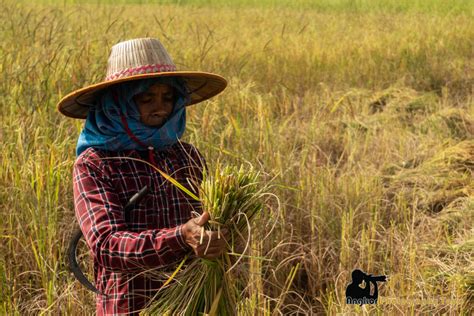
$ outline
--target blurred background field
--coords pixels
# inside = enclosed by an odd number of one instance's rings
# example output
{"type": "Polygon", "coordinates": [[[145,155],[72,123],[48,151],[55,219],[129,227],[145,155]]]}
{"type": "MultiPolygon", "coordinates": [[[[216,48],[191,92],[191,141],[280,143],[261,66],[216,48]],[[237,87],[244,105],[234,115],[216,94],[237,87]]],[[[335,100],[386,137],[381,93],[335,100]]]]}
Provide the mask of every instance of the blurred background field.
{"type": "Polygon", "coordinates": [[[255,227],[251,254],[266,257],[271,261],[249,260],[253,275],[242,310],[250,314],[422,313],[471,314],[473,306],[474,272],[474,186],[473,182],[474,160],[474,2],[448,0],[388,1],[286,1],[220,1],[208,0],[166,1],[92,1],[40,1],[36,4],[20,1],[0,0],[0,70],[1,167],[0,176],[0,314],[91,314],[94,310],[94,297],[71,277],[65,265],[65,250],[75,223],[71,179],[77,138],[83,122],[63,117],[55,110],[60,97],[77,88],[103,80],[110,46],[123,39],[151,36],[161,40],[181,70],[202,70],[221,74],[229,80],[229,86],[221,96],[189,109],[187,129],[184,140],[197,146],[211,164],[218,161],[234,164],[248,162],[272,179],[281,205],[269,205],[265,220],[276,226],[267,240],[264,227],[255,227]],[[388,274],[391,280],[380,286],[380,297],[388,303],[364,307],[345,305],[344,291],[355,267],[374,274],[388,274]]]}

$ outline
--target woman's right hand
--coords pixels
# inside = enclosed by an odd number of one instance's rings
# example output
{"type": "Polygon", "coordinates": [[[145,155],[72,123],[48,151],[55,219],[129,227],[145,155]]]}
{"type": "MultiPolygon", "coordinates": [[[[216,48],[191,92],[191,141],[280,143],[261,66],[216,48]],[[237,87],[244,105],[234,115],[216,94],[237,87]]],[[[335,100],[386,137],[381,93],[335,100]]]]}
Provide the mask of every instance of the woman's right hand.
{"type": "Polygon", "coordinates": [[[206,211],[199,217],[191,219],[183,225],[182,231],[186,243],[191,246],[196,256],[202,258],[211,259],[216,258],[222,254],[226,247],[226,238],[228,234],[228,231],[224,229],[220,231],[220,237],[217,231],[211,231],[205,230],[201,243],[202,226],[207,223],[210,217],[209,213],[206,211]]]}

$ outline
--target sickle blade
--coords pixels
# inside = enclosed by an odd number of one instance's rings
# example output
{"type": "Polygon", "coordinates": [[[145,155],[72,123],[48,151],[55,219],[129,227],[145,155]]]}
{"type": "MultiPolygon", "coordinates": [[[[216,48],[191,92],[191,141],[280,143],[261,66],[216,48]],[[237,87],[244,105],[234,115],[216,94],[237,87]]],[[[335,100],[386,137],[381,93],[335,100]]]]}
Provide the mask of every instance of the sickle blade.
{"type": "Polygon", "coordinates": [[[83,235],[81,229],[77,228],[74,233],[69,245],[68,252],[68,258],[70,271],[72,272],[78,281],[88,289],[92,291],[97,294],[105,295],[99,291],[85,276],[80,268],[79,264],[77,262],[76,255],[76,251],[79,241],[83,235]]]}

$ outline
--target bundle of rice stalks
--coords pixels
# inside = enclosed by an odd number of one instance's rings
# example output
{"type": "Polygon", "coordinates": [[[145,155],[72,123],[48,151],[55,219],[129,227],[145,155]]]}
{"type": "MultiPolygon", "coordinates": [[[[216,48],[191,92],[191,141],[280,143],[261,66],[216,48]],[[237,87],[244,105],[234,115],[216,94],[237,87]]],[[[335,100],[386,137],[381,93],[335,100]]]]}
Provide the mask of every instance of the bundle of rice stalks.
{"type": "Polygon", "coordinates": [[[474,192],[473,174],[474,170],[474,140],[468,140],[459,143],[440,152],[436,155],[424,161],[412,168],[401,167],[389,169],[392,175],[385,175],[387,194],[389,197],[402,196],[418,209],[430,212],[439,212],[446,206],[457,198],[471,196],[474,192]]]}
{"type": "MultiPolygon", "coordinates": [[[[252,220],[263,210],[263,197],[267,188],[258,180],[259,174],[251,170],[247,171],[242,168],[226,167],[221,169],[217,168],[213,175],[205,175],[199,191],[199,195],[204,211],[209,211],[210,219],[204,229],[218,231],[224,228],[228,230],[231,236],[228,241],[228,251],[216,260],[211,260],[196,258],[182,262],[178,268],[171,277],[161,274],[161,279],[165,283],[153,299],[153,303],[143,313],[147,315],[198,315],[202,313],[212,315],[235,315],[237,307],[245,281],[243,275],[237,275],[232,272],[242,257],[233,262],[230,257],[234,248],[238,242],[249,238],[252,220]]],[[[160,274],[154,274],[154,278],[160,277],[160,274]]]]}

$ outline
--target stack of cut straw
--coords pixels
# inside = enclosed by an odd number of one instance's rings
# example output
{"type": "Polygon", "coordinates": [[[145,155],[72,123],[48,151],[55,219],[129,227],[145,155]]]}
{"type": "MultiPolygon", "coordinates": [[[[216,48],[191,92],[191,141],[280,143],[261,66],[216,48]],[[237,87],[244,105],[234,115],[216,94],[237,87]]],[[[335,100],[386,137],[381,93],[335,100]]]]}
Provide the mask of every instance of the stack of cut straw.
{"type": "MultiPolygon", "coordinates": [[[[164,284],[155,296],[151,305],[143,313],[147,315],[197,315],[202,313],[212,315],[235,315],[245,281],[242,275],[238,277],[231,272],[242,257],[232,264],[229,256],[233,253],[226,252],[216,260],[211,260],[196,258],[182,262],[170,278],[162,276],[164,284]]],[[[263,196],[268,188],[258,181],[259,174],[251,170],[247,171],[243,168],[227,167],[222,168],[218,167],[213,175],[206,175],[200,187],[200,197],[203,209],[209,212],[210,220],[206,225],[205,229],[219,231],[224,227],[229,230],[228,251],[233,251],[235,245],[243,240],[248,240],[252,220],[260,213],[263,207],[263,196]]]]}
{"type": "Polygon", "coordinates": [[[474,140],[465,140],[443,150],[432,157],[423,161],[414,167],[407,168],[393,169],[393,174],[385,177],[387,189],[387,195],[392,199],[397,197],[401,197],[411,205],[417,209],[434,213],[438,213],[454,201],[460,198],[472,196],[474,192],[473,179],[472,175],[474,171],[474,140]]]}

